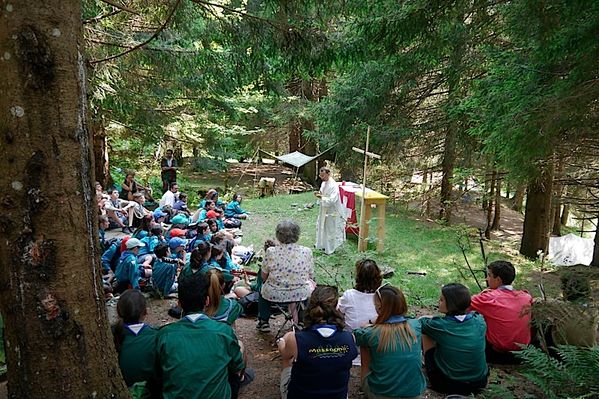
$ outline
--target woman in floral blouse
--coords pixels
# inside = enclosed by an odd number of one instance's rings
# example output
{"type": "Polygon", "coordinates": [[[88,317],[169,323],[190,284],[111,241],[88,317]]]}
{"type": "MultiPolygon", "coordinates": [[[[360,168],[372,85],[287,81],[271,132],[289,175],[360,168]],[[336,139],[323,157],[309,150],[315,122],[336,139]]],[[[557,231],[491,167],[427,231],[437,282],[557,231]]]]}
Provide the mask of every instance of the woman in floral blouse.
{"type": "Polygon", "coordinates": [[[281,221],[276,228],[276,238],[281,244],[267,249],[262,267],[262,276],[264,281],[259,300],[258,330],[262,332],[270,332],[269,323],[271,302],[278,303],[294,303],[307,300],[313,289],[312,281],[314,266],[313,258],[311,249],[297,244],[300,233],[300,227],[293,221],[281,221]]]}

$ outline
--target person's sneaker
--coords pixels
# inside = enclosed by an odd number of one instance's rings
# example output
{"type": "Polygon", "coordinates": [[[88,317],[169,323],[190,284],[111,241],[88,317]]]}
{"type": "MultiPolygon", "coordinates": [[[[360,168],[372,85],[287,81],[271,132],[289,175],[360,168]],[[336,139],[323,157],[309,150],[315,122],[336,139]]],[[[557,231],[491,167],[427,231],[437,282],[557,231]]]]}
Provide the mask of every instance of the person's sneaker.
{"type": "Polygon", "coordinates": [[[131,234],[133,232],[131,228],[126,226],[122,227],[122,232],[126,234],[131,234]]]}
{"type": "Polygon", "coordinates": [[[241,378],[242,378],[240,382],[240,388],[242,388],[250,384],[255,378],[255,373],[254,369],[250,368],[245,368],[244,373],[241,378]]]}
{"type": "Polygon", "coordinates": [[[267,333],[270,332],[270,328],[269,323],[268,321],[259,320],[259,321],[256,328],[259,332],[263,332],[267,333]]]}

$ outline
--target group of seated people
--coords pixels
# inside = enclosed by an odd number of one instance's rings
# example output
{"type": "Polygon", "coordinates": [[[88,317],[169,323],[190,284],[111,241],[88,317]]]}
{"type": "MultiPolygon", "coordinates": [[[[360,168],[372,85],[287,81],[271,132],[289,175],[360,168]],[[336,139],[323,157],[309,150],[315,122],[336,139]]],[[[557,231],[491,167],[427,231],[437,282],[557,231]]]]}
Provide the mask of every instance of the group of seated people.
{"type": "Polygon", "coordinates": [[[110,229],[120,228],[123,233],[130,234],[141,225],[145,217],[152,216],[157,220],[162,217],[161,222],[169,224],[173,223],[186,225],[194,225],[202,221],[213,220],[217,223],[220,229],[241,227],[240,219],[246,219],[250,214],[241,207],[242,195],[238,193],[233,194],[231,201],[227,203],[220,200],[218,192],[214,189],[208,190],[196,210],[192,212],[188,207],[188,195],[179,191],[179,186],[177,182],[170,183],[169,189],[164,193],[158,203],[152,198],[151,189],[136,182],[134,172],[128,172],[120,190],[116,187],[104,192],[100,183],[96,182],[96,196],[99,214],[107,216],[110,229]]]}
{"type": "MultiPolygon", "coordinates": [[[[228,251],[201,239],[186,262],[177,261],[180,320],[156,330],[144,324],[145,303],[130,278],[122,277],[133,288],[121,295],[117,309],[121,320],[115,334],[122,370],[129,387],[146,381],[146,390],[168,397],[213,398],[237,397],[240,387],[254,378],[247,365],[242,343],[235,337],[234,322],[244,311],[236,299],[255,290],[259,293],[257,329],[268,333],[272,306],[279,304],[288,306],[299,329],[288,332],[276,341],[283,363],[280,379],[281,397],[286,398],[347,398],[351,364],[361,365],[362,388],[368,398],[418,398],[428,386],[442,393],[467,395],[479,392],[486,387],[489,371],[487,363],[516,363],[513,353],[531,341],[530,318],[531,297],[527,292],[515,290],[511,285],[515,277],[514,265],[504,260],[489,264],[487,279],[489,288],[473,297],[464,285],[452,283],[442,287],[439,300],[439,316],[409,317],[407,301],[401,290],[382,281],[381,271],[373,260],[367,259],[356,262],[356,286],[339,297],[337,288],[314,283],[314,264],[311,250],[298,244],[300,229],[294,221],[282,221],[276,227],[277,242],[268,241],[258,277],[260,284],[251,288],[241,283],[236,288],[234,273],[221,260],[228,251]],[[130,296],[136,298],[133,317],[126,308],[130,296]],[[144,363],[136,353],[142,348],[149,359],[144,363]]],[[[141,240],[131,237],[124,245],[131,266],[134,261],[145,277],[145,268],[139,254],[141,240]]],[[[183,251],[177,227],[166,251],[154,250],[158,260],[169,256],[168,248],[180,255],[183,251]]],[[[154,264],[151,276],[159,273],[154,264]]],[[[171,277],[165,287],[176,281],[171,277]]]]}

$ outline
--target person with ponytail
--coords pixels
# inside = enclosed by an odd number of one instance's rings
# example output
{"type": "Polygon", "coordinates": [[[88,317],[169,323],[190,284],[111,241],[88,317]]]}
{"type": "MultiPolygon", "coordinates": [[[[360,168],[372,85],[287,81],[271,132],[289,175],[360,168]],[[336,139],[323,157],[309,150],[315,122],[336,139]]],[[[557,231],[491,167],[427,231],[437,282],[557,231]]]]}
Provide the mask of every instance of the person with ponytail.
{"type": "Polygon", "coordinates": [[[301,331],[292,331],[276,341],[281,354],[283,365],[283,370],[281,374],[281,395],[283,399],[311,398],[316,399],[346,399],[348,395],[348,385],[352,361],[358,354],[353,335],[349,332],[345,331],[343,317],[337,309],[338,293],[336,287],[324,286],[317,286],[310,297],[304,320],[305,328],[301,331]]]}
{"type": "Polygon", "coordinates": [[[191,275],[201,271],[203,273],[208,270],[208,261],[211,255],[211,244],[202,240],[195,249],[191,252],[189,264],[184,267],[179,275],[179,279],[182,279],[183,277],[191,275]]]}
{"type": "Polygon", "coordinates": [[[440,317],[421,317],[423,335],[422,339],[425,358],[425,367],[431,388],[439,393],[467,395],[478,393],[486,387],[489,373],[485,355],[485,344],[486,324],[483,316],[475,312],[468,312],[471,302],[471,297],[469,289],[461,284],[452,283],[442,287],[439,302],[439,312],[445,315],[440,317]]]}
{"type": "Polygon", "coordinates": [[[159,397],[154,377],[155,355],[155,345],[157,330],[143,322],[147,314],[146,299],[139,290],[129,289],[121,295],[117,304],[118,322],[113,328],[113,338],[118,355],[119,363],[124,379],[131,392],[140,390],[152,395],[142,397],[159,397]]]}
{"type": "Polygon", "coordinates": [[[224,297],[224,289],[226,281],[223,272],[217,269],[213,268],[207,272],[209,282],[208,293],[209,300],[204,312],[207,316],[214,320],[224,322],[230,325],[233,325],[236,319],[240,316],[243,311],[242,306],[235,300],[224,297]]]}
{"type": "Polygon", "coordinates": [[[357,343],[360,347],[362,388],[369,399],[395,398],[418,398],[426,390],[426,382],[421,369],[422,362],[421,345],[421,328],[419,320],[406,317],[408,308],[405,297],[399,289],[385,283],[375,291],[374,300],[377,317],[373,325],[354,330],[357,343]]]}

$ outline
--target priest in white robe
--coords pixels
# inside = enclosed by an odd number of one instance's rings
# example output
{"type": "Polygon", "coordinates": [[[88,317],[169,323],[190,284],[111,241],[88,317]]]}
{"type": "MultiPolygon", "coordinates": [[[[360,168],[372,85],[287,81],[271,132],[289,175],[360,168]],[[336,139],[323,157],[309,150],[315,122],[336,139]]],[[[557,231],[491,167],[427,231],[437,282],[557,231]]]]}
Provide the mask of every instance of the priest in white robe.
{"type": "Polygon", "coordinates": [[[317,222],[317,230],[316,249],[322,249],[328,255],[333,253],[345,240],[346,208],[341,204],[338,185],[331,176],[330,169],[324,167],[319,170],[319,175],[322,180],[320,191],[314,193],[320,200],[320,211],[317,222]]]}

